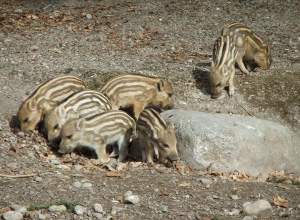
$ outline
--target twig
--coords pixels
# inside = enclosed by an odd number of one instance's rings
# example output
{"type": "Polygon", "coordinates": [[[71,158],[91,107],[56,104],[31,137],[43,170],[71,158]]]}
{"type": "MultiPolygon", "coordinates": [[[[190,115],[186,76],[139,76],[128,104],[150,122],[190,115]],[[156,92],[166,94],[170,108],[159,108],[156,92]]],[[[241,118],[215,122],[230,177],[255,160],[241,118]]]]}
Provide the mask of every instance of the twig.
{"type": "Polygon", "coordinates": [[[246,111],[247,114],[251,116],[254,116],[248,112],[250,111],[248,111],[241,105],[240,105],[244,111],[246,111]]]}
{"type": "Polygon", "coordinates": [[[23,178],[35,176],[39,175],[41,174],[33,174],[19,175],[10,175],[0,174],[0,177],[11,178],[23,178]]]}

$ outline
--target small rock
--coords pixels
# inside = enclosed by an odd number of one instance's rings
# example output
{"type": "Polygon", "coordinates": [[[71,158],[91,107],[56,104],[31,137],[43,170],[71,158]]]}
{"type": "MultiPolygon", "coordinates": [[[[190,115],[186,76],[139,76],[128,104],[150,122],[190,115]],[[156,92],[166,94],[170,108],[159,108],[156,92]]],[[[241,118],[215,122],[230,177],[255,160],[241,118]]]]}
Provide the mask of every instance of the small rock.
{"type": "Polygon", "coordinates": [[[66,170],[70,170],[70,167],[66,165],[58,165],[57,168],[59,169],[66,170]]]}
{"type": "Polygon", "coordinates": [[[254,219],[250,216],[246,216],[241,220],[252,220],[254,219]]]}
{"type": "Polygon", "coordinates": [[[112,215],[114,215],[118,212],[122,211],[123,209],[123,208],[115,206],[113,206],[111,212],[112,215]]]}
{"type": "Polygon", "coordinates": [[[53,205],[51,206],[47,209],[51,212],[63,212],[67,210],[65,206],[63,205],[53,205]]]}
{"type": "Polygon", "coordinates": [[[99,213],[103,213],[103,208],[101,204],[96,203],[95,205],[94,203],[94,207],[93,207],[95,211],[99,213]]]}
{"type": "Polygon", "coordinates": [[[124,202],[131,203],[132,204],[136,204],[140,201],[138,196],[136,195],[130,195],[132,196],[128,196],[124,198],[124,202]]]}
{"type": "Polygon", "coordinates": [[[231,198],[234,200],[238,200],[238,196],[236,195],[231,195],[231,198]]]}
{"type": "Polygon", "coordinates": [[[237,209],[233,209],[230,213],[229,211],[229,215],[239,215],[240,211],[237,209]]]}
{"type": "Polygon", "coordinates": [[[8,163],[7,166],[8,167],[12,169],[17,169],[18,168],[18,164],[13,162],[12,163],[8,163]]]}
{"type": "Polygon", "coordinates": [[[214,199],[218,199],[220,198],[216,195],[212,195],[212,198],[214,199]]]}
{"type": "Polygon", "coordinates": [[[50,162],[51,164],[58,165],[60,164],[60,161],[56,159],[52,159],[50,162]]]}
{"type": "Polygon", "coordinates": [[[204,184],[207,185],[209,184],[210,186],[213,182],[213,181],[208,179],[202,178],[200,178],[199,181],[204,184]]]}
{"type": "Polygon", "coordinates": [[[76,205],[74,209],[75,214],[79,215],[83,215],[87,210],[87,208],[80,205],[76,205]]]}
{"type": "Polygon", "coordinates": [[[27,208],[26,207],[15,204],[9,206],[14,209],[14,211],[18,212],[24,215],[27,211],[27,208]]]}
{"type": "Polygon", "coordinates": [[[40,213],[38,215],[38,219],[41,220],[46,220],[47,218],[47,216],[40,213]]]}
{"type": "Polygon", "coordinates": [[[22,148],[26,148],[27,146],[27,144],[22,144],[20,145],[22,148]]]}
{"type": "Polygon", "coordinates": [[[3,215],[3,219],[6,220],[20,220],[24,217],[23,216],[21,213],[14,211],[7,211],[9,212],[5,212],[3,215]]]}
{"type": "Polygon", "coordinates": [[[15,9],[14,12],[17,13],[22,13],[24,11],[21,9],[15,9]]]}
{"type": "Polygon", "coordinates": [[[160,208],[160,211],[164,212],[168,212],[168,206],[164,205],[163,204],[160,208]]]}
{"type": "Polygon", "coordinates": [[[25,136],[24,132],[18,132],[17,136],[23,138],[25,136]]]}
{"type": "Polygon", "coordinates": [[[36,176],[34,179],[36,182],[42,182],[43,180],[43,178],[41,177],[36,176]]]}
{"type": "Polygon", "coordinates": [[[92,183],[83,183],[82,186],[84,188],[91,188],[92,187],[92,183]]]}
{"type": "Polygon", "coordinates": [[[87,14],[86,17],[87,19],[91,19],[92,17],[92,15],[91,14],[87,14]]]}
{"type": "Polygon", "coordinates": [[[268,201],[264,200],[259,200],[257,201],[252,203],[244,207],[243,210],[244,215],[257,216],[268,217],[272,216],[272,207],[270,203],[268,201]]]}
{"type": "Polygon", "coordinates": [[[30,49],[31,51],[35,51],[39,49],[39,47],[35,45],[31,46],[30,49]]]}
{"type": "Polygon", "coordinates": [[[93,217],[95,217],[97,219],[102,219],[103,217],[104,216],[100,213],[92,213],[93,217]]]}
{"type": "Polygon", "coordinates": [[[89,181],[90,180],[83,178],[85,179],[81,179],[81,182],[84,183],[89,181]]]}
{"type": "Polygon", "coordinates": [[[154,191],[156,193],[160,191],[158,188],[155,188],[154,191]]]}
{"type": "Polygon", "coordinates": [[[133,195],[132,191],[127,191],[124,195],[124,197],[127,197],[133,195]]]}
{"type": "Polygon", "coordinates": [[[71,185],[74,187],[78,188],[82,186],[82,183],[80,182],[75,182],[71,185]]]}
{"type": "Polygon", "coordinates": [[[126,168],[126,164],[124,163],[118,162],[116,168],[116,170],[120,171],[125,169],[126,168]]]}
{"type": "Polygon", "coordinates": [[[300,209],[300,204],[299,205],[298,203],[297,208],[300,209]]]}
{"type": "Polygon", "coordinates": [[[74,168],[75,171],[79,171],[84,167],[81,165],[75,165],[74,168]]]}

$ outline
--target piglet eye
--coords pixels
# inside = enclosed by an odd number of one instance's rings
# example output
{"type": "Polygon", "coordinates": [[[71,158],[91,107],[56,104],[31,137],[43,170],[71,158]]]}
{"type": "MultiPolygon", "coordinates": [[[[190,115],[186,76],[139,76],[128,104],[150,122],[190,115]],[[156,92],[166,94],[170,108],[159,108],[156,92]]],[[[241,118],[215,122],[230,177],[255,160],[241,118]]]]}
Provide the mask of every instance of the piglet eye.
{"type": "Polygon", "coordinates": [[[163,148],[169,148],[169,145],[167,144],[163,144],[163,148]]]}
{"type": "Polygon", "coordinates": [[[27,116],[23,121],[24,123],[28,123],[29,122],[29,118],[27,116]]]}
{"type": "Polygon", "coordinates": [[[68,134],[67,139],[71,139],[73,136],[73,134],[70,135],[69,136],[68,134]]]}
{"type": "Polygon", "coordinates": [[[168,95],[170,98],[174,95],[172,93],[168,93],[168,95]]]}
{"type": "Polygon", "coordinates": [[[57,124],[53,127],[55,131],[56,130],[59,128],[59,125],[57,124]]]}

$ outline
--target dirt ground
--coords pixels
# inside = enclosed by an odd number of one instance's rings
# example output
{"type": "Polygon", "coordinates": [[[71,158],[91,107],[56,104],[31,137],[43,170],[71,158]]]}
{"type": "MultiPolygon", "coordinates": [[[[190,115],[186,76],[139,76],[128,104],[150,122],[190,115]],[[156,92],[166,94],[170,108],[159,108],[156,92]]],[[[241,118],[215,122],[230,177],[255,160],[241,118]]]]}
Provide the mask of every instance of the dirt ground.
{"type": "MultiPolygon", "coordinates": [[[[0,215],[12,202],[27,207],[35,204],[42,213],[49,213],[44,209],[40,209],[42,205],[65,200],[80,204],[91,210],[94,203],[101,203],[108,217],[114,205],[121,208],[117,213],[111,215],[116,219],[243,219],[242,214],[232,215],[231,211],[235,209],[242,210],[243,203],[264,199],[271,203],[274,215],[269,219],[300,219],[300,199],[299,176],[287,173],[277,172],[275,176],[269,175],[269,181],[259,182],[254,178],[238,172],[228,175],[215,172],[198,171],[184,166],[184,161],[177,166],[169,168],[159,165],[152,167],[136,162],[131,158],[123,170],[102,166],[78,153],[63,157],[58,156],[41,135],[19,133],[12,120],[24,98],[41,82],[62,73],[72,74],[83,78],[91,89],[98,89],[109,78],[116,74],[135,73],[160,76],[168,79],[173,85],[175,92],[175,108],[196,110],[204,112],[248,115],[273,121],[289,126],[298,136],[300,132],[300,2],[296,0],[283,1],[267,0],[244,1],[240,0],[227,1],[223,0],[161,1],[132,0],[128,1],[90,0],[42,1],[0,0],[0,175],[17,175],[38,174],[43,181],[37,181],[36,176],[21,178],[12,178],[0,177],[0,215]],[[236,94],[230,99],[225,90],[220,99],[212,100],[209,94],[208,81],[213,43],[220,34],[223,26],[232,22],[240,22],[249,26],[272,47],[273,62],[270,70],[254,72],[249,76],[243,76],[237,69],[236,84],[236,94]],[[121,200],[128,189],[141,198],[137,205],[125,204],[121,200]],[[273,199],[278,195],[290,202],[287,208],[275,205],[273,199]],[[92,187],[77,188],[72,185],[77,181],[92,183],[92,187]],[[201,183],[201,178],[211,180],[210,184],[201,183]],[[108,173],[118,173],[119,177],[111,177],[108,173]],[[231,195],[239,195],[237,200],[232,199],[231,195]]],[[[48,219],[96,219],[91,215],[79,216],[69,212],[61,214],[49,214],[48,219]]],[[[26,219],[33,219],[36,211],[26,213],[26,219]]]]}

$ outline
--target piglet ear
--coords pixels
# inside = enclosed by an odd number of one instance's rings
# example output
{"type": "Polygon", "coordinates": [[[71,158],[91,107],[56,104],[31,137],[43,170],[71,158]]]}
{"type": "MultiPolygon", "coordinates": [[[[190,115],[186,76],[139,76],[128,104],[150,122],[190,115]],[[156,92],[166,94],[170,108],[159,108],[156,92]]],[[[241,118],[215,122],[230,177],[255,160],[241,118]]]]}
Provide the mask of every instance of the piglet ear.
{"type": "Polygon", "coordinates": [[[66,112],[63,106],[61,105],[59,105],[58,108],[58,114],[61,118],[65,118],[66,116],[66,112]]]}
{"type": "Polygon", "coordinates": [[[163,80],[162,81],[161,79],[159,83],[157,83],[157,87],[158,91],[163,91],[165,86],[165,84],[163,80]]]}
{"type": "Polygon", "coordinates": [[[33,111],[37,110],[37,104],[35,99],[30,99],[32,100],[28,100],[27,106],[29,110],[33,111]]]}
{"type": "Polygon", "coordinates": [[[84,129],[85,125],[85,119],[83,118],[81,118],[77,121],[76,126],[77,130],[81,130],[84,129]]]}

